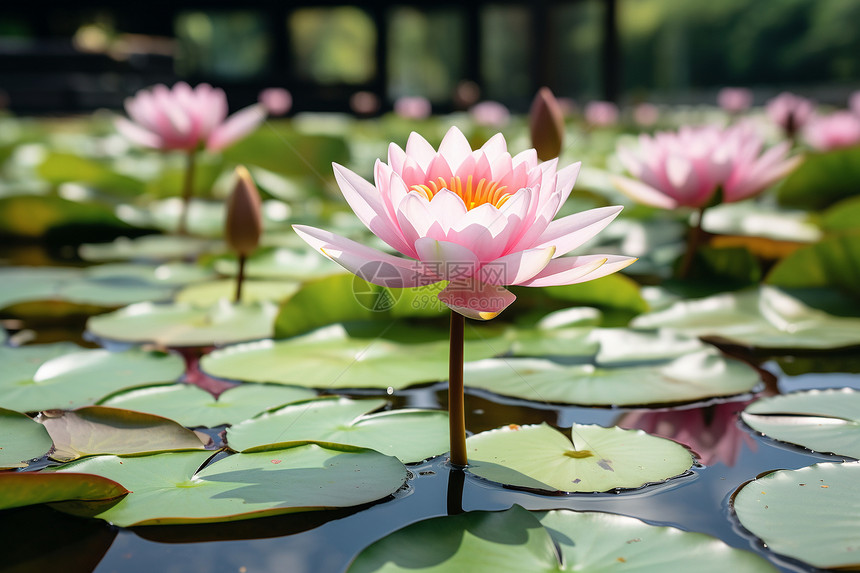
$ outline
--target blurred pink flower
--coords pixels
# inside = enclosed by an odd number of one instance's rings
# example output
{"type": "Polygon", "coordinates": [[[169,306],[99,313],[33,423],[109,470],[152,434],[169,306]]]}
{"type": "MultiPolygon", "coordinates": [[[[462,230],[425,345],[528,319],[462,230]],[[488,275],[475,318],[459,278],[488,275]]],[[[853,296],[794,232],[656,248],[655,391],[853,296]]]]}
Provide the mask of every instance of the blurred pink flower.
{"type": "Polygon", "coordinates": [[[585,105],[584,113],[585,121],[592,126],[610,126],[618,123],[619,113],[619,109],[617,105],[611,102],[605,101],[592,101],[585,105]]]}
{"type": "Polygon", "coordinates": [[[789,137],[793,137],[795,133],[801,130],[813,116],[815,109],[814,103],[808,99],[788,92],[784,92],[769,101],[766,105],[766,111],[769,118],[783,129],[789,137]]]}
{"type": "Polygon", "coordinates": [[[634,107],[633,114],[634,121],[641,126],[650,127],[657,123],[660,115],[659,108],[653,104],[645,102],[639,104],[634,107]]]}
{"type": "Polygon", "coordinates": [[[432,104],[427,98],[420,96],[405,96],[397,99],[394,103],[394,112],[401,117],[409,119],[424,119],[430,116],[432,112],[432,104]]]}
{"type": "Polygon", "coordinates": [[[289,91],[283,88],[274,88],[267,88],[261,91],[258,97],[258,101],[265,107],[269,114],[277,116],[281,116],[287,113],[293,105],[292,97],[289,91]]]}
{"type": "Polygon", "coordinates": [[[251,105],[227,117],[227,100],[223,90],[204,83],[192,89],[186,82],[179,82],[171,89],[161,84],[140,91],[133,97],[125,99],[125,108],[131,120],[124,117],[116,117],[115,124],[118,130],[130,140],[144,146],[164,150],[181,150],[192,151],[204,147],[209,150],[219,150],[246,136],[260,125],[266,118],[266,108],[260,104],[251,105]]]}
{"type": "Polygon", "coordinates": [[[854,146],[860,144],[860,118],[849,111],[838,111],[829,115],[813,117],[807,124],[804,130],[804,138],[813,148],[824,151],[854,146]]]}
{"type": "Polygon", "coordinates": [[[747,110],[752,106],[753,100],[753,96],[752,91],[746,88],[734,87],[725,87],[720,90],[717,95],[717,103],[723,109],[731,113],[738,113],[747,110]]]}
{"type": "Polygon", "coordinates": [[[480,125],[489,127],[500,128],[506,126],[510,120],[510,112],[507,107],[498,102],[492,101],[483,101],[475,105],[469,110],[472,117],[475,122],[480,125]]]}
{"type": "Polygon", "coordinates": [[[749,126],[738,125],[726,129],[713,126],[697,127],[683,127],[677,132],[657,132],[654,136],[640,135],[637,149],[621,145],[617,149],[618,156],[624,166],[637,180],[621,177],[614,177],[615,184],[637,202],[668,209],[684,206],[702,208],[710,203],[718,189],[722,190],[724,203],[738,201],[757,194],[786,175],[800,163],[801,157],[787,157],[790,147],[790,142],[783,142],[762,153],[763,141],[749,126]]]}
{"type": "Polygon", "coordinates": [[[380,107],[379,97],[371,91],[360,91],[355,93],[350,97],[349,104],[352,111],[357,114],[367,116],[372,115],[378,111],[380,107]]]}
{"type": "Polygon", "coordinates": [[[854,113],[860,117],[860,91],[855,91],[857,92],[853,92],[849,98],[849,109],[854,113]]]}
{"type": "Polygon", "coordinates": [[[388,162],[376,161],[375,186],[340,165],[334,164],[335,177],[350,207],[371,231],[406,258],[393,256],[321,229],[299,225],[293,227],[307,243],[354,274],[374,284],[396,288],[415,287],[449,280],[449,284],[437,297],[451,309],[467,317],[485,320],[495,317],[516,299],[503,285],[543,286],[571,284],[599,278],[624,268],[636,259],[613,255],[564,256],[601,231],[620,212],[621,207],[604,207],[581,212],[552,221],[571,191],[580,167],[579,162],[557,172],[557,159],[540,163],[533,148],[511,157],[502,134],[495,135],[479,149],[473,151],[464,135],[456,128],[450,128],[437,151],[417,133],[410,134],[405,151],[395,144],[389,145],[388,162]]]}

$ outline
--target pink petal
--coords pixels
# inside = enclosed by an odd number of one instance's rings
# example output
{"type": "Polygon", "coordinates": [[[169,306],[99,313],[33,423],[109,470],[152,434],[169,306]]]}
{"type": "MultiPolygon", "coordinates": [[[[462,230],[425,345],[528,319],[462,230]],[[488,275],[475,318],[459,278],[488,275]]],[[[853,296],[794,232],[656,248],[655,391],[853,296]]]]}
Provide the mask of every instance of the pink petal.
{"type": "Polygon", "coordinates": [[[502,285],[519,284],[533,277],[542,271],[551,260],[555,251],[554,247],[531,249],[512,253],[485,264],[481,269],[478,276],[479,280],[487,284],[502,285]]]}
{"type": "Polygon", "coordinates": [[[410,191],[397,207],[397,221],[407,245],[414,245],[418,239],[429,236],[438,240],[448,240],[431,214],[429,202],[424,196],[410,191]]]}
{"type": "Polygon", "coordinates": [[[574,186],[581,168],[581,162],[577,162],[568,166],[557,172],[557,179],[555,187],[556,192],[561,193],[560,205],[563,205],[570,195],[574,186]]]}
{"type": "Polygon", "coordinates": [[[426,236],[416,241],[415,248],[421,261],[429,272],[446,280],[466,279],[473,276],[480,266],[476,255],[469,249],[458,244],[446,241],[439,241],[426,236]]]}
{"type": "Polygon", "coordinates": [[[535,246],[537,248],[552,246],[556,248],[554,258],[561,256],[580,246],[606,227],[624,208],[620,206],[610,206],[592,209],[564,217],[550,222],[543,233],[537,238],[535,246]]]}
{"type": "Polygon", "coordinates": [[[666,209],[676,209],[680,204],[673,198],[663,193],[657,189],[638,181],[624,177],[618,176],[612,176],[611,180],[614,186],[636,202],[655,207],[666,209]]]}
{"type": "Polygon", "coordinates": [[[401,172],[406,159],[406,154],[399,146],[394,143],[390,143],[388,150],[388,165],[396,172],[401,172]]]}
{"type": "Polygon", "coordinates": [[[455,193],[447,189],[443,189],[433,197],[429,204],[431,217],[439,224],[443,232],[447,235],[449,232],[467,212],[467,208],[461,197],[455,193]]]}
{"type": "Polygon", "coordinates": [[[224,121],[228,113],[228,106],[226,96],[223,90],[219,88],[213,88],[208,84],[204,83],[198,85],[195,90],[197,102],[201,109],[202,126],[201,127],[201,137],[208,138],[214,129],[224,121]]]}
{"type": "Polygon", "coordinates": [[[497,158],[503,154],[507,153],[506,141],[502,133],[497,133],[488,140],[480,149],[491,164],[495,162],[497,158]]]}
{"type": "Polygon", "coordinates": [[[489,320],[496,317],[500,313],[516,299],[515,295],[503,287],[495,285],[490,285],[473,280],[451,282],[438,296],[441,301],[454,311],[467,317],[478,320],[489,320]]]}
{"type": "Polygon", "coordinates": [[[444,137],[440,145],[438,154],[444,157],[451,170],[455,173],[463,161],[472,154],[472,150],[468,141],[461,131],[455,126],[450,128],[444,137]]]}
{"type": "Polygon", "coordinates": [[[434,148],[421,136],[417,132],[412,132],[407,141],[405,152],[408,157],[414,160],[423,171],[427,169],[436,154],[434,148]]]}
{"type": "Polygon", "coordinates": [[[302,225],[296,225],[292,227],[301,238],[314,248],[352,273],[371,283],[392,288],[404,288],[428,285],[440,281],[439,277],[427,274],[428,270],[418,261],[393,256],[324,230],[302,225]]]}
{"type": "Polygon", "coordinates": [[[115,117],[114,122],[115,126],[120,133],[133,142],[143,146],[157,149],[162,147],[162,141],[159,136],[134,123],[123,117],[115,117]]]}
{"type": "MultiPolygon", "coordinates": [[[[439,178],[443,178],[446,182],[450,180],[453,175],[453,171],[446,160],[442,155],[436,155],[426,170],[426,180],[435,181],[439,178]]],[[[420,183],[424,183],[422,180],[420,183]]]]}
{"type": "Polygon", "coordinates": [[[219,150],[224,148],[244,137],[254,130],[265,120],[267,115],[264,107],[260,104],[254,104],[236,112],[225,121],[213,130],[206,143],[207,150],[219,150]]]}
{"type": "Polygon", "coordinates": [[[554,286],[574,284],[600,278],[618,271],[635,262],[636,258],[613,255],[587,255],[585,256],[565,257],[553,260],[537,276],[518,284],[534,287],[554,286]]]}
{"type": "Polygon", "coordinates": [[[153,87],[152,94],[156,104],[168,119],[178,137],[183,139],[187,138],[191,127],[191,120],[178,102],[172,91],[160,84],[153,87]]]}

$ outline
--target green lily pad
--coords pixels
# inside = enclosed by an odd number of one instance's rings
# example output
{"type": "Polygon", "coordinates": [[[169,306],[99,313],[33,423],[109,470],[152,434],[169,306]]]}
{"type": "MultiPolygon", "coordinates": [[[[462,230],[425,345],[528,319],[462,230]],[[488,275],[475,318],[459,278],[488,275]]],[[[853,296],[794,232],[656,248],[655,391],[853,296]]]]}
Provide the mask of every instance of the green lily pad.
{"type": "MultiPolygon", "coordinates": [[[[383,339],[360,339],[348,337],[344,329],[338,325],[303,336],[281,341],[267,340],[233,346],[212,352],[201,359],[200,368],[209,375],[221,378],[251,382],[269,382],[327,389],[346,388],[389,388],[400,389],[416,383],[442,380],[448,377],[448,341],[407,344],[397,343],[383,339]]],[[[466,360],[494,355],[503,345],[489,345],[485,340],[465,342],[466,360]]]]}
{"type": "Polygon", "coordinates": [[[129,493],[123,486],[114,481],[104,477],[82,473],[63,473],[12,472],[14,473],[0,473],[0,510],[37,504],[75,500],[76,501],[102,501],[113,500],[129,493]]]}
{"type": "Polygon", "coordinates": [[[235,450],[243,451],[258,446],[288,441],[311,440],[344,444],[373,449],[396,457],[405,463],[418,462],[448,451],[448,417],[445,411],[404,409],[368,414],[386,404],[386,400],[352,400],[345,398],[329,397],[289,404],[228,428],[226,440],[229,446],[235,450]]]}
{"type": "Polygon", "coordinates": [[[134,280],[155,285],[174,286],[181,286],[210,279],[213,275],[212,271],[195,264],[180,262],[170,262],[157,265],[148,264],[116,263],[101,264],[84,269],[85,276],[92,280],[102,280],[125,281],[134,280]]]}
{"type": "Polygon", "coordinates": [[[199,469],[210,456],[212,452],[175,452],[137,457],[100,456],[88,458],[63,466],[57,472],[85,472],[113,479],[133,491],[119,503],[96,516],[122,527],[165,524],[233,521],[283,513],[349,507],[377,501],[393,493],[405,484],[408,472],[398,460],[371,450],[328,444],[298,443],[227,456],[199,469]]]}
{"type": "Polygon", "coordinates": [[[634,328],[648,328],[669,327],[692,336],[718,336],[745,346],[775,349],[827,349],[845,347],[860,344],[860,319],[834,316],[807,306],[797,299],[773,287],[761,287],[760,289],[722,294],[707,298],[677,302],[665,309],[636,317],[631,324],[634,328]]]}
{"type": "Polygon", "coordinates": [[[847,463],[822,463],[799,469],[775,471],[745,484],[737,491],[733,499],[733,508],[742,526],[762,540],[770,551],[797,559],[818,568],[835,568],[856,570],[860,565],[860,557],[857,550],[860,545],[860,493],[856,485],[860,482],[860,462],[847,463]]]}
{"type": "Polygon", "coordinates": [[[241,341],[266,338],[272,335],[272,327],[278,308],[269,302],[235,305],[222,300],[216,305],[206,308],[197,308],[190,305],[177,303],[171,304],[138,303],[111,313],[90,318],[87,324],[88,331],[101,338],[130,342],[150,342],[169,347],[218,345],[241,341]]]}
{"type": "Polygon", "coordinates": [[[593,327],[572,327],[568,328],[521,330],[515,330],[506,334],[511,341],[511,349],[514,356],[548,356],[591,357],[596,353],[599,347],[597,341],[592,337],[593,327]]]}
{"type": "Polygon", "coordinates": [[[100,226],[108,226],[123,229],[128,227],[115,216],[110,208],[104,205],[92,202],[82,203],[55,196],[18,195],[10,197],[0,197],[0,226],[6,234],[34,238],[43,237],[49,230],[66,225],[77,225],[82,228],[100,226]]]}
{"type": "Polygon", "coordinates": [[[812,390],[761,399],[748,406],[742,414],[743,421],[755,430],[774,439],[802,446],[814,451],[860,458],[860,392],[848,388],[840,389],[812,390]]]}
{"type": "Polygon", "coordinates": [[[855,196],[841,201],[829,209],[824,214],[822,218],[822,227],[828,231],[833,232],[840,232],[860,230],[860,197],[855,196]]]}
{"type": "Polygon", "coordinates": [[[797,250],[778,263],[767,276],[767,283],[777,286],[787,288],[836,287],[860,299],[860,234],[847,234],[828,238],[808,247],[797,250]]]}
{"type": "MultiPolygon", "coordinates": [[[[569,403],[595,406],[656,404],[692,401],[710,397],[734,395],[750,391],[759,381],[759,375],[754,369],[742,362],[726,358],[713,348],[706,348],[669,361],[627,366],[602,367],[591,364],[564,365],[547,359],[531,358],[508,358],[488,359],[464,364],[464,375],[467,388],[478,388],[498,394],[542,402],[569,403]]],[[[616,360],[624,354],[607,357],[616,360]]]]}
{"type": "Polygon", "coordinates": [[[128,409],[153,414],[174,420],[187,427],[214,427],[226,424],[236,424],[270,408],[275,404],[279,405],[315,397],[316,393],[309,389],[267,384],[244,384],[228,389],[215,398],[209,392],[191,384],[172,384],[145,387],[115,394],[101,401],[99,405],[128,409]]]}
{"type": "MultiPolygon", "coordinates": [[[[173,299],[178,303],[188,304],[198,307],[212,306],[220,300],[231,300],[235,299],[236,282],[234,278],[195,284],[183,288],[173,299]]],[[[277,303],[289,298],[299,290],[300,283],[285,280],[281,281],[267,281],[245,280],[242,289],[242,303],[256,303],[266,301],[277,303]]]]}
{"type": "Polygon", "coordinates": [[[96,262],[101,261],[145,260],[162,261],[196,257],[202,253],[211,251],[220,246],[220,242],[188,236],[160,235],[148,235],[132,239],[125,237],[120,237],[110,243],[97,243],[83,244],[79,249],[79,254],[83,259],[96,262]]]}
{"type": "MultiPolygon", "coordinates": [[[[298,281],[310,280],[335,274],[343,274],[344,268],[316,252],[306,249],[270,248],[262,249],[247,259],[245,271],[247,277],[257,279],[286,279],[298,281]]],[[[215,262],[214,268],[220,275],[235,276],[239,265],[234,257],[221,258],[215,262]]]]}
{"type": "Polygon", "coordinates": [[[737,235],[767,238],[777,240],[796,242],[814,242],[820,239],[822,234],[818,227],[810,222],[808,213],[804,211],[791,211],[779,209],[753,201],[742,201],[731,203],[723,203],[708,208],[705,213],[703,227],[706,232],[727,235],[737,235]]]}
{"type": "Polygon", "coordinates": [[[855,196],[860,182],[860,148],[854,147],[829,151],[808,153],[803,163],[787,177],[778,190],[778,198],[780,203],[787,206],[808,209],[823,209],[845,198],[855,196]]]}
{"type": "Polygon", "coordinates": [[[651,526],[635,518],[604,513],[560,510],[545,512],[529,512],[516,504],[510,509],[499,512],[476,511],[425,520],[408,526],[376,542],[361,552],[348,569],[349,573],[440,571],[480,573],[518,572],[555,573],[566,571],[670,571],[684,569],[692,561],[704,572],[760,572],[777,571],[766,560],[750,552],[733,549],[720,540],[700,533],[686,532],[670,527],[651,526]]]}
{"type": "Polygon", "coordinates": [[[0,470],[6,469],[27,467],[29,460],[41,457],[51,449],[52,441],[48,433],[43,426],[25,415],[11,410],[0,408],[0,470]]]}
{"type": "Polygon", "coordinates": [[[661,482],[685,473],[693,466],[692,454],[681,445],[669,440],[649,435],[641,431],[574,424],[571,430],[573,444],[564,434],[545,424],[528,426],[509,426],[467,437],[468,471],[477,476],[505,485],[545,491],[580,492],[603,492],[621,488],[638,488],[650,483],[661,482]]]}
{"type": "Polygon", "coordinates": [[[102,349],[82,349],[70,344],[12,348],[0,347],[0,360],[5,365],[0,374],[0,405],[19,411],[35,411],[51,409],[66,409],[93,404],[105,395],[125,388],[175,380],[181,376],[185,369],[184,361],[178,355],[134,349],[122,352],[112,352],[102,349]]]}
{"type": "Polygon", "coordinates": [[[65,462],[86,456],[105,454],[137,454],[176,450],[203,449],[204,445],[198,435],[172,420],[149,414],[101,406],[89,406],[72,411],[51,410],[40,414],[38,420],[45,426],[55,445],[50,457],[55,460],[65,462]]]}
{"type": "Polygon", "coordinates": [[[54,185],[58,185],[69,182],[76,182],[107,191],[118,191],[125,195],[138,195],[144,190],[144,183],[137,179],[117,173],[104,163],[75,154],[50,152],[38,168],[38,175],[54,185]]]}

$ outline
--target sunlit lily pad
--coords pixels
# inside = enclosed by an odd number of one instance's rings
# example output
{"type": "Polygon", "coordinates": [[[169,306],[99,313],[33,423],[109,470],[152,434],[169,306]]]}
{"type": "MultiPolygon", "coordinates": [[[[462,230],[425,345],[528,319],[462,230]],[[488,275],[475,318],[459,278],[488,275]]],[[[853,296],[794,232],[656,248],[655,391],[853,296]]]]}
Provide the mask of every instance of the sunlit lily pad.
{"type": "Polygon", "coordinates": [[[641,431],[602,427],[594,425],[574,425],[571,430],[573,442],[564,434],[545,424],[528,426],[510,426],[477,434],[467,439],[467,452],[470,465],[468,471],[485,479],[510,486],[549,491],[576,492],[602,492],[620,488],[638,488],[650,483],[660,482],[683,474],[693,466],[692,454],[681,445],[669,440],[649,435],[641,431]]]}
{"type": "MultiPolygon", "coordinates": [[[[220,300],[235,300],[236,282],[234,278],[195,284],[186,287],[176,294],[174,300],[179,303],[186,303],[198,307],[212,306],[220,300]]],[[[288,298],[297,292],[299,288],[299,283],[285,280],[279,281],[267,281],[247,280],[243,283],[241,299],[243,303],[252,303],[268,301],[277,303],[288,298]]]]}
{"type": "Polygon", "coordinates": [[[108,206],[93,202],[78,202],[55,196],[18,195],[9,197],[0,197],[0,226],[6,235],[15,235],[33,238],[43,237],[49,230],[66,225],[77,225],[83,228],[90,226],[108,226],[120,229],[128,228],[112,212],[108,206]]]}
{"type": "MultiPolygon", "coordinates": [[[[232,346],[211,353],[201,358],[201,368],[210,376],[252,382],[271,382],[329,389],[342,388],[403,388],[412,384],[446,379],[448,372],[448,341],[407,344],[397,343],[382,339],[367,339],[349,338],[341,326],[334,326],[303,336],[281,341],[268,340],[232,346]]],[[[475,359],[490,356],[505,349],[504,345],[489,344],[484,340],[466,341],[466,359],[475,359]]]]}
{"type": "Polygon", "coordinates": [[[103,501],[116,499],[128,493],[127,489],[109,478],[83,473],[69,473],[59,474],[28,472],[12,472],[10,473],[0,473],[0,510],[29,505],[73,500],[88,501],[103,501]]]}
{"type": "Polygon", "coordinates": [[[741,524],[764,542],[770,551],[798,559],[819,568],[857,569],[860,565],[858,550],[860,543],[860,493],[857,486],[860,481],[860,463],[822,463],[796,470],[779,470],[758,478],[742,486],[733,497],[734,510],[741,524]]]}
{"type": "Polygon", "coordinates": [[[807,212],[783,210],[752,201],[741,201],[743,202],[724,203],[708,208],[705,213],[703,227],[706,232],[728,235],[740,235],[795,242],[814,242],[821,238],[822,233],[818,227],[811,223],[807,212]]]}
{"type": "Polygon", "coordinates": [[[279,448],[231,455],[199,469],[212,452],[176,452],[137,457],[96,456],[63,466],[58,472],[86,472],[113,479],[133,492],[116,505],[96,516],[121,526],[231,521],[284,513],[355,506],[379,500],[397,491],[406,482],[407,470],[397,459],[370,450],[345,446],[298,443],[279,448]]]}
{"type": "Polygon", "coordinates": [[[639,316],[632,321],[631,326],[638,328],[669,327],[693,336],[719,336],[743,345],[765,348],[797,348],[824,349],[844,347],[860,344],[860,319],[834,316],[819,310],[813,309],[785,293],[772,287],[763,287],[759,289],[732,293],[726,293],[707,298],[678,302],[663,310],[639,316]]]}
{"type": "Polygon", "coordinates": [[[780,287],[793,288],[836,287],[860,299],[860,234],[847,234],[827,238],[815,244],[796,251],[778,263],[767,277],[767,282],[780,287]]]}
{"type": "Polygon", "coordinates": [[[753,429],[777,440],[792,443],[816,451],[860,458],[860,392],[845,387],[845,389],[812,390],[761,399],[748,406],[742,414],[742,419],[753,429]]]}
{"type": "Polygon", "coordinates": [[[515,505],[511,509],[499,512],[474,511],[458,515],[434,518],[416,523],[399,530],[366,548],[349,567],[349,573],[435,571],[467,571],[471,573],[593,571],[672,571],[686,568],[690,562],[696,562],[696,569],[705,572],[767,572],[775,570],[767,561],[750,552],[733,549],[718,539],[699,533],[685,532],[675,528],[652,526],[634,518],[604,513],[563,510],[544,512],[529,512],[515,505]]]}
{"type": "Polygon", "coordinates": [[[185,236],[165,235],[149,235],[131,239],[122,236],[110,243],[96,243],[80,245],[79,253],[82,258],[91,261],[155,260],[153,261],[172,260],[195,257],[202,253],[210,251],[221,246],[221,242],[185,236]]]}
{"type": "Polygon", "coordinates": [[[46,428],[54,443],[54,451],[50,453],[52,459],[65,462],[85,456],[104,454],[137,454],[176,450],[203,449],[204,444],[198,435],[173,421],[159,416],[115,408],[99,406],[87,406],[74,411],[51,410],[43,413],[37,418],[46,428]]]}
{"type": "MultiPolygon", "coordinates": [[[[713,348],[706,348],[672,360],[642,364],[604,367],[591,364],[564,365],[550,360],[537,358],[496,358],[467,363],[464,368],[465,384],[470,388],[478,388],[498,394],[542,402],[594,405],[629,405],[652,404],[692,401],[709,397],[734,395],[750,391],[760,380],[756,370],[741,362],[726,358],[713,348]]],[[[622,354],[608,357],[617,360],[622,354]]]]}
{"type": "Polygon", "coordinates": [[[237,305],[222,300],[216,305],[206,308],[197,308],[187,304],[168,304],[138,303],[108,314],[93,317],[88,321],[87,328],[94,335],[106,339],[130,342],[152,342],[169,347],[217,345],[269,337],[272,333],[272,324],[277,313],[277,307],[269,302],[237,305]]]}
{"type": "Polygon", "coordinates": [[[511,340],[511,348],[514,356],[547,356],[592,357],[598,350],[598,342],[592,338],[593,328],[589,327],[570,327],[570,328],[519,330],[510,332],[508,336],[511,340]]]}
{"type": "Polygon", "coordinates": [[[66,409],[93,404],[107,394],[129,387],[176,380],[184,372],[185,366],[181,356],[159,352],[151,352],[134,349],[122,352],[112,352],[102,349],[82,349],[70,344],[14,348],[0,347],[0,358],[5,366],[0,372],[0,405],[19,411],[36,411],[50,409],[66,409]]]}
{"type": "Polygon", "coordinates": [[[317,394],[309,389],[267,384],[244,384],[228,389],[215,398],[209,392],[191,384],[173,384],[146,387],[115,394],[100,402],[101,405],[149,413],[172,419],[187,427],[207,426],[212,427],[227,424],[236,424],[276,405],[312,398],[317,394]]]}
{"type": "Polygon", "coordinates": [[[405,463],[417,462],[448,451],[448,417],[445,412],[433,410],[401,409],[368,414],[386,404],[385,400],[364,400],[356,401],[345,398],[330,397],[290,404],[238,424],[227,430],[227,443],[232,449],[241,451],[258,446],[288,441],[311,440],[346,444],[373,449],[396,457],[405,463]]]}
{"type": "Polygon", "coordinates": [[[88,279],[107,280],[132,280],[166,286],[181,286],[206,280],[214,276],[212,271],[196,264],[180,262],[170,262],[157,265],[151,264],[117,263],[101,264],[83,269],[88,279]]]}
{"type": "MultiPolygon", "coordinates": [[[[249,278],[262,279],[287,279],[302,281],[345,272],[343,268],[320,254],[308,249],[271,248],[262,250],[247,259],[245,273],[249,278]]],[[[231,276],[235,275],[237,271],[237,261],[233,258],[226,258],[216,261],[214,268],[220,274],[231,276]]]]}
{"type": "Polygon", "coordinates": [[[41,457],[49,451],[52,446],[51,438],[43,426],[25,415],[11,410],[0,408],[0,469],[20,468],[27,467],[29,460],[41,457]]]}

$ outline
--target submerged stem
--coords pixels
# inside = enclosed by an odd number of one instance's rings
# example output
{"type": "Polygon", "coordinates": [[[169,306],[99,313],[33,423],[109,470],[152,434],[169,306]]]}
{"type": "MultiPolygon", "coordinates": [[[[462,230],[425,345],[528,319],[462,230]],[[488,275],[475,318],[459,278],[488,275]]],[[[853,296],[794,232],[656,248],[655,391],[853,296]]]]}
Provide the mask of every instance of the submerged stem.
{"type": "Polygon", "coordinates": [[[241,253],[238,256],[238,270],[236,278],[236,285],[234,302],[237,304],[241,303],[242,291],[243,284],[245,276],[245,271],[246,255],[241,253]]]}
{"type": "Polygon", "coordinates": [[[195,170],[196,150],[188,150],[186,160],[186,168],[184,176],[182,192],[182,202],[178,228],[178,235],[188,235],[187,223],[189,207],[193,193],[195,170]]]}
{"type": "Polygon", "coordinates": [[[449,375],[448,408],[449,412],[450,462],[453,466],[465,467],[467,463],[465,419],[463,370],[464,356],[464,339],[465,317],[452,310],[450,326],[449,375]]]}
{"type": "Polygon", "coordinates": [[[687,239],[687,247],[680,267],[678,273],[678,278],[686,278],[690,272],[695,255],[701,243],[704,234],[702,228],[702,223],[705,210],[705,207],[698,209],[696,221],[690,227],[687,239]]]}

